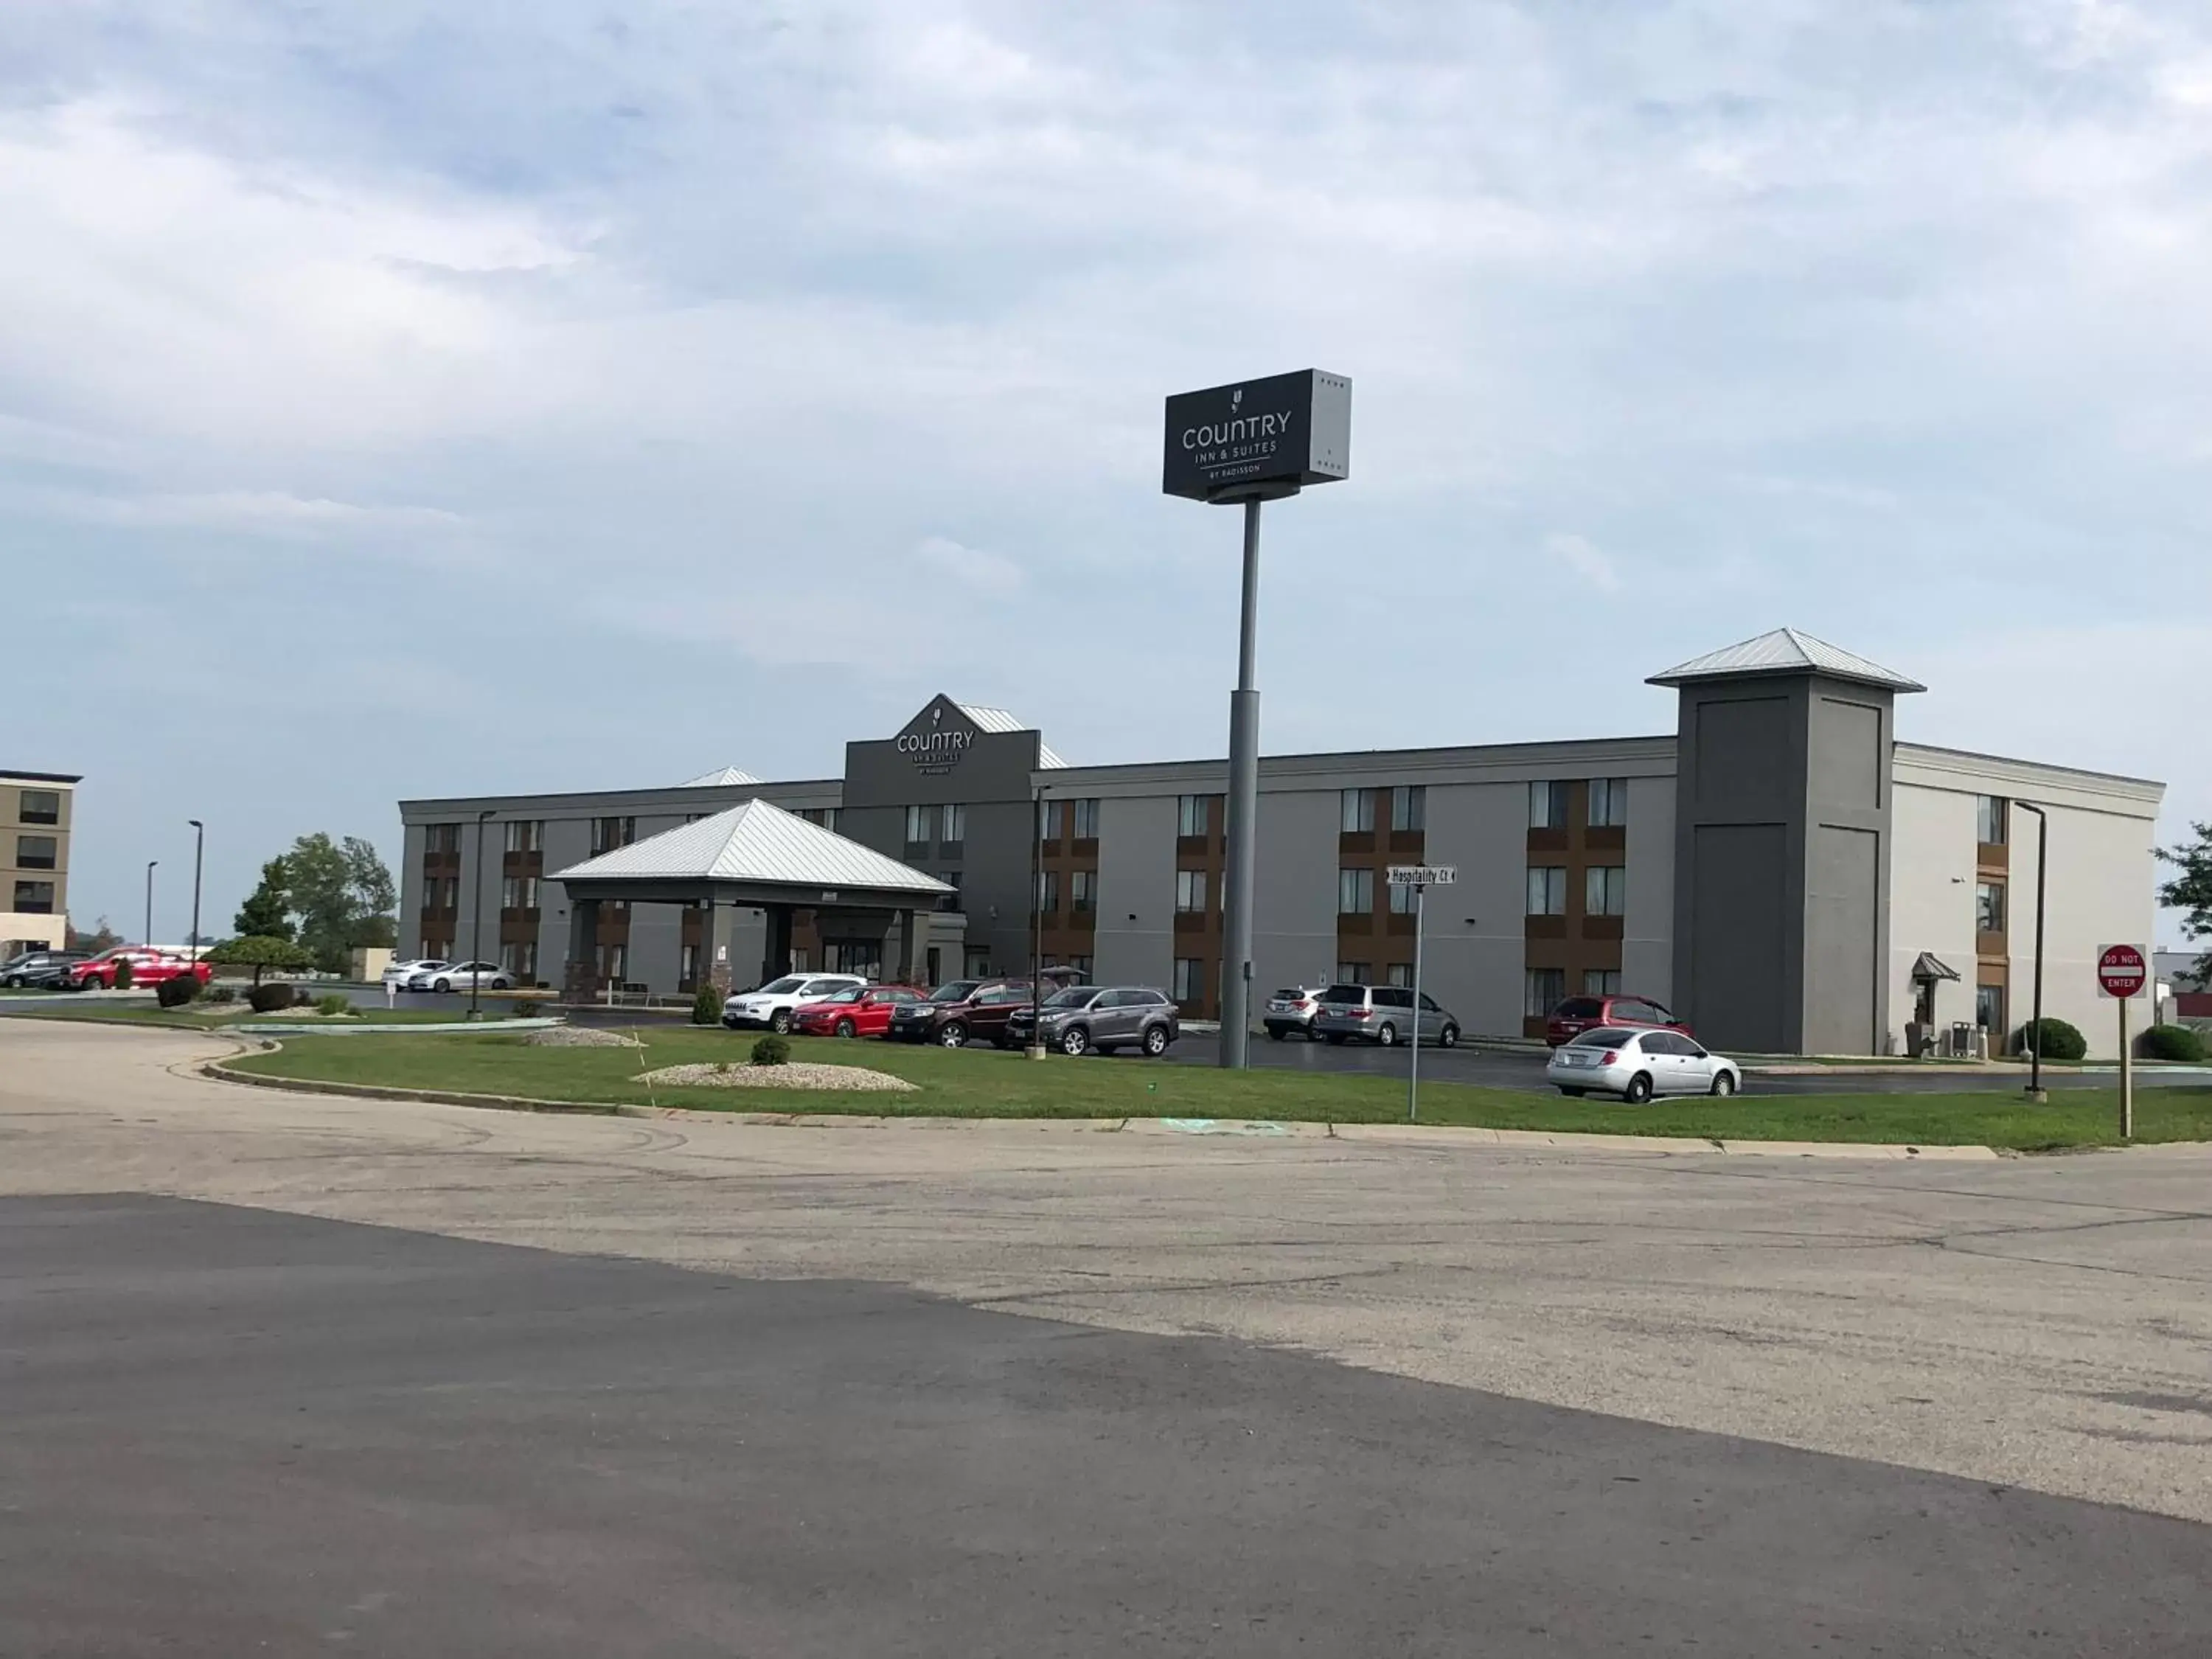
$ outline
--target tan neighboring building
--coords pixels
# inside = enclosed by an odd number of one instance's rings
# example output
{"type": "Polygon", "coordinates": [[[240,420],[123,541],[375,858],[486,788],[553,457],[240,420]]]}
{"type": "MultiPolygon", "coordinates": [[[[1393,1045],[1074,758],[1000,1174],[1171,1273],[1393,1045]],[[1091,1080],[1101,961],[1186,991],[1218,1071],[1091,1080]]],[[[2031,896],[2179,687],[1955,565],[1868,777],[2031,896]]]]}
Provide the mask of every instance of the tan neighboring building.
{"type": "Polygon", "coordinates": [[[80,776],[0,769],[0,960],[27,949],[64,947],[68,938],[67,884],[74,788],[80,776]]]}

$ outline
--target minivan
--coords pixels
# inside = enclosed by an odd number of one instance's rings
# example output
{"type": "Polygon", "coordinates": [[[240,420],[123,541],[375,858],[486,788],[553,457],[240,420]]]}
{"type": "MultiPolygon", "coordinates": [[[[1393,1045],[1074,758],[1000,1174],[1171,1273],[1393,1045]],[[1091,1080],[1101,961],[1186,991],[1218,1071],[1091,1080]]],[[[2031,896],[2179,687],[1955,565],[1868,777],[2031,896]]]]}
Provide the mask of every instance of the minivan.
{"type": "MultiPolygon", "coordinates": [[[[1388,1047],[1411,1039],[1414,1028],[1414,991],[1406,987],[1335,984],[1322,991],[1312,1028],[1326,1042],[1335,1046],[1355,1039],[1388,1047]]],[[[1461,1032],[1457,1021],[1424,993],[1419,999],[1419,1028],[1421,1042],[1443,1048],[1455,1047],[1461,1032]]]]}

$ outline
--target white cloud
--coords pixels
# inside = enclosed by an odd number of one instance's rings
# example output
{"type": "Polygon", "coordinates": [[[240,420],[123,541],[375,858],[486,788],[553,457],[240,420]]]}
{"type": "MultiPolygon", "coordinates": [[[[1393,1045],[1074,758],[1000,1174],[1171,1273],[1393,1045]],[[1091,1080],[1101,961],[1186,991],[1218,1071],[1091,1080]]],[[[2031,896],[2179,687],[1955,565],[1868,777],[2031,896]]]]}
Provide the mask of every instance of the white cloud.
{"type": "Polygon", "coordinates": [[[1613,560],[1581,535],[1555,532],[1545,538],[1544,549],[1553,561],[1564,567],[1582,586],[1610,593],[1620,588],[1620,577],[1613,560]]]}
{"type": "Polygon", "coordinates": [[[1023,583],[1024,573],[1020,566],[1000,554],[969,547],[947,538],[933,535],[923,539],[915,549],[918,558],[979,592],[1005,597],[1023,583]]]}

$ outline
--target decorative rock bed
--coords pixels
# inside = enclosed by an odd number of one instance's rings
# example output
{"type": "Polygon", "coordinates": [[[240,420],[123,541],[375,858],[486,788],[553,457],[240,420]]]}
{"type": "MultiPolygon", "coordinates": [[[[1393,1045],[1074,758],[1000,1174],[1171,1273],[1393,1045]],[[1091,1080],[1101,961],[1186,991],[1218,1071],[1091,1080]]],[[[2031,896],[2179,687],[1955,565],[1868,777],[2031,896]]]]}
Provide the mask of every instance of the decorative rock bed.
{"type": "Polygon", "coordinates": [[[732,1063],[725,1069],[711,1064],[684,1064],[659,1068],[642,1074],[635,1080],[659,1086],[761,1088],[830,1091],[913,1091],[917,1086],[901,1078],[863,1067],[840,1065],[799,1062],[772,1066],[732,1063]]]}
{"type": "Polygon", "coordinates": [[[586,1027],[556,1026],[532,1032],[522,1039],[526,1045],[561,1048],[642,1048],[643,1044],[632,1037],[615,1031],[586,1027]]]}

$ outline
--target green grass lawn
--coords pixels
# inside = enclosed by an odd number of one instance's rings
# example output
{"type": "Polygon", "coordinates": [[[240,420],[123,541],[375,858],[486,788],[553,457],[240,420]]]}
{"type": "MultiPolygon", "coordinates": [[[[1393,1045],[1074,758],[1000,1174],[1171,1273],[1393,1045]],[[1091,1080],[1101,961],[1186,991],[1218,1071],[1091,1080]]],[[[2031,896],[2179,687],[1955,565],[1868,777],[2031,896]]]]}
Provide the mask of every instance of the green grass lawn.
{"type": "MultiPolygon", "coordinates": [[[[866,1065],[916,1083],[915,1094],[845,1094],[798,1091],[654,1088],[633,1080],[647,1067],[704,1060],[745,1064],[750,1040],[716,1030],[640,1028],[647,1049],[536,1048],[501,1034],[374,1039],[289,1037],[282,1050],[241,1057],[239,1068],[278,1077],[574,1102],[672,1105],[736,1111],[997,1117],[1191,1117],[1364,1123],[1404,1120],[1403,1082],[1382,1077],[1255,1070],[1239,1073],[1129,1059],[1030,1060],[1014,1054],[794,1037],[794,1060],[866,1065]]],[[[2044,1107],[2026,1104],[2010,1092],[1669,1099],[1641,1107],[1537,1092],[1431,1083],[1422,1087],[1422,1121],[1432,1124],[1725,1139],[1985,1145],[2032,1151],[2115,1143],[2116,1091],[2065,1091],[2044,1107]]],[[[2212,1139],[2212,1087],[2137,1091],[2138,1140],[2212,1139]]]]}
{"type": "MultiPolygon", "coordinates": [[[[279,1022],[313,1012],[307,1008],[265,1014],[243,1013],[220,1014],[194,1006],[167,1010],[153,1005],[88,1002],[57,997],[52,1003],[25,1011],[22,1017],[103,1022],[118,1021],[198,1030],[222,1030],[242,1023],[279,1022]]],[[[371,1009],[356,1011],[362,1023],[404,1024],[458,1022],[454,1014],[420,1011],[371,1009]]],[[[487,1011],[487,1021],[509,1017],[501,1011],[487,1011]]]]}

